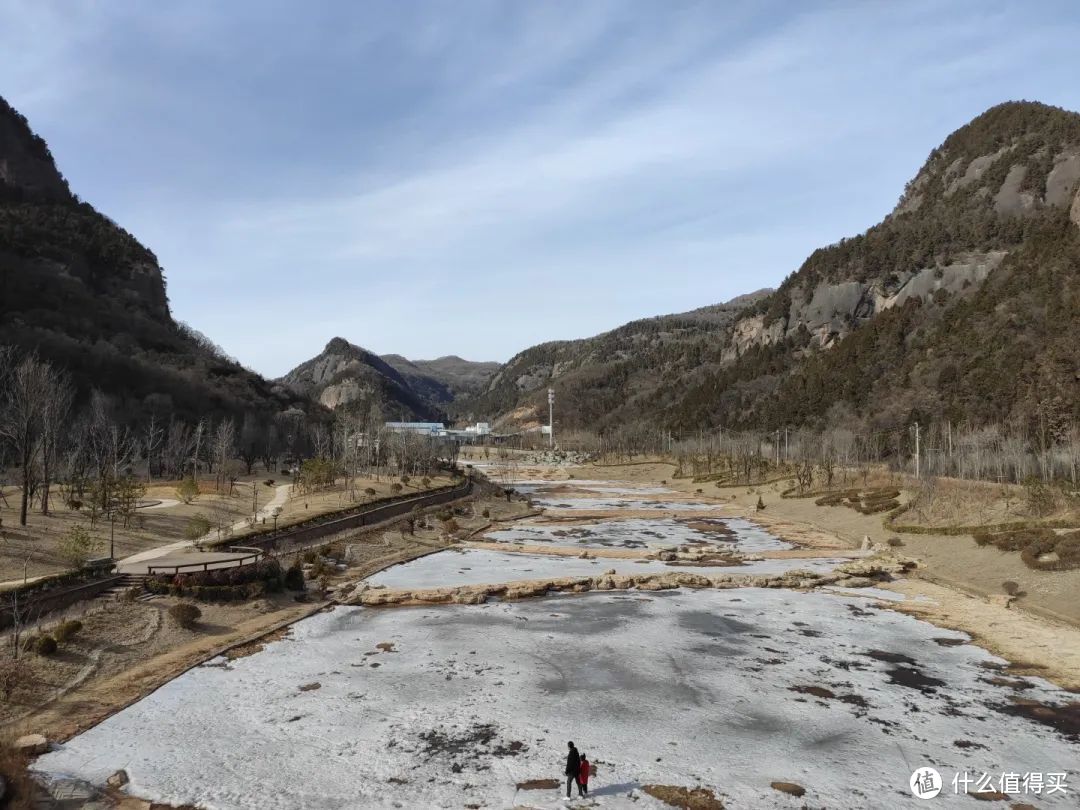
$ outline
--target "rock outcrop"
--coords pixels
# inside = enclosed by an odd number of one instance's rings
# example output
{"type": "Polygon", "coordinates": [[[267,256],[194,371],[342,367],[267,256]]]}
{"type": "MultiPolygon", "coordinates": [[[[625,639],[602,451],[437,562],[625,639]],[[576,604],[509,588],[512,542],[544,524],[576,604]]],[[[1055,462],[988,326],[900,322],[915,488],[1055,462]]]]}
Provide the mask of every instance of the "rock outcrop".
{"type": "Polygon", "coordinates": [[[369,586],[363,582],[343,599],[343,603],[375,607],[451,604],[476,605],[494,598],[509,601],[546,596],[552,593],[582,593],[595,590],[600,591],[625,590],[658,591],[682,588],[698,589],[711,588],[724,589],[746,587],[807,589],[830,585],[851,588],[868,587],[910,570],[915,566],[914,562],[891,554],[844,563],[833,572],[823,573],[805,570],[795,570],[773,575],[754,575],[737,573],[707,574],[679,571],[643,574],[616,574],[610,572],[595,576],[559,577],[502,583],[419,589],[391,589],[369,586]]]}

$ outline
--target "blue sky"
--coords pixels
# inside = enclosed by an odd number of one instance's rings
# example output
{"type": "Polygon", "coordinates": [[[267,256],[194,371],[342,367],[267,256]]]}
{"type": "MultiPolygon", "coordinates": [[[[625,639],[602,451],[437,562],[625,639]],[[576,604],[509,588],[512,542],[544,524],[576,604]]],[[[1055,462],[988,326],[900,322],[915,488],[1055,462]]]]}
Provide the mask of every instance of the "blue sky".
{"type": "Polygon", "coordinates": [[[503,360],[534,342],[588,336],[639,317],[686,310],[781,282],[814,248],[862,231],[887,213],[932,148],[954,129],[998,101],[1026,98],[1080,110],[1080,12],[1073,2],[654,2],[650,0],[399,2],[71,2],[0,0],[0,91],[47,141],[74,191],[132,232],[159,255],[175,316],[194,325],[247,365],[273,377],[315,354],[336,334],[374,350],[424,358],[453,353],[472,359],[503,360]]]}

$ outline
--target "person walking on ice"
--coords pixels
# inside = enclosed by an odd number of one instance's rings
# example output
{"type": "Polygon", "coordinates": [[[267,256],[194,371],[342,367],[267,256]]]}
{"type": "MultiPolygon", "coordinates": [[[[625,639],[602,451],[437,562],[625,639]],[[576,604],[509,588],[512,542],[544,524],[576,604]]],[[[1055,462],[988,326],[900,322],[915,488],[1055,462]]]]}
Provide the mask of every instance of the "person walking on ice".
{"type": "Polygon", "coordinates": [[[585,754],[581,754],[580,761],[578,778],[579,796],[588,796],[588,782],[591,770],[591,766],[585,754]]]}
{"type": "Polygon", "coordinates": [[[565,769],[565,773],[567,778],[566,787],[566,796],[569,800],[571,796],[571,788],[572,784],[577,784],[581,796],[581,788],[579,779],[580,763],[579,754],[572,740],[568,744],[568,752],[565,769]]]}

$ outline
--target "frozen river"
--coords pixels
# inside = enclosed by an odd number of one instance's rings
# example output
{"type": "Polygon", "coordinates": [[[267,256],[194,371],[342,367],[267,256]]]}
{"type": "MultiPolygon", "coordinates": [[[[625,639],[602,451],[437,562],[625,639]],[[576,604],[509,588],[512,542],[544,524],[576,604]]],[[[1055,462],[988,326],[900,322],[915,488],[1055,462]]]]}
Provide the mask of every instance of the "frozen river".
{"type": "MultiPolygon", "coordinates": [[[[914,769],[933,765],[947,783],[937,800],[958,808],[975,802],[953,793],[952,777],[1036,773],[1069,772],[1080,753],[1074,731],[1053,726],[1054,711],[1077,698],[1037,678],[1011,676],[1001,661],[957,634],[893,611],[872,597],[745,588],[730,590],[591,593],[485,605],[379,609],[342,607],[295,624],[289,636],[248,657],[202,665],[37,761],[38,769],[100,783],[119,768],[127,769],[134,795],[214,810],[323,808],[549,808],[566,806],[560,790],[526,786],[560,777],[567,741],[573,739],[597,767],[590,798],[599,808],[665,808],[643,790],[647,784],[708,788],[730,808],[898,808],[922,806],[907,784],[914,769]],[[806,790],[802,799],[776,791],[772,782],[793,782],[806,790]]],[[[624,564],[635,573],[661,563],[472,551],[435,554],[375,575],[371,583],[407,587],[594,573],[624,564]]],[[[1040,807],[1077,807],[1075,771],[1067,793],[1012,796],[1040,807]]],[[[633,531],[671,532],[674,524],[664,517],[633,531]]],[[[809,560],[765,560],[808,567],[809,560]]]]}

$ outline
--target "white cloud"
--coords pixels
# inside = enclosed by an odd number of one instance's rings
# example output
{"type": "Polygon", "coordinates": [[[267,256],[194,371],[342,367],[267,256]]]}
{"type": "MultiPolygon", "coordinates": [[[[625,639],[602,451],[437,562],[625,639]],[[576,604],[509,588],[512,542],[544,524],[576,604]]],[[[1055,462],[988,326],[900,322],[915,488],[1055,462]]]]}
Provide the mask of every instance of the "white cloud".
{"type": "Polygon", "coordinates": [[[1001,3],[833,3],[818,5],[568,3],[346,6],[297,14],[294,7],[187,4],[162,12],[137,5],[85,6],[0,0],[0,91],[65,145],[61,164],[78,191],[146,241],[164,262],[176,311],[250,365],[275,375],[311,355],[335,332],[381,351],[430,356],[447,352],[501,359],[535,340],[589,334],[635,317],[703,305],[782,279],[815,247],[865,228],[883,216],[924,157],[951,129],[998,100],[1024,96],[1080,108],[1074,77],[1077,16],[1001,3]]]}

